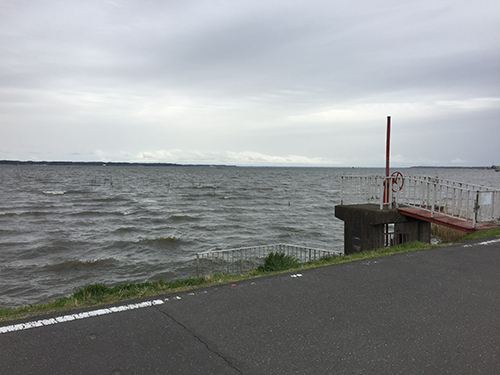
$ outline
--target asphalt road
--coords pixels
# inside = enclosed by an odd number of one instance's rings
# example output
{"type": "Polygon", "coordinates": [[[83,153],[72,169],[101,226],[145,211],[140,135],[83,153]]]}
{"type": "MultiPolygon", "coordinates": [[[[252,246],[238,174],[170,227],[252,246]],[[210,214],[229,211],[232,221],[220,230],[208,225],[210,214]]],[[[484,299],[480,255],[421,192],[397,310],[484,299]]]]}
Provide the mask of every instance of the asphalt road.
{"type": "Polygon", "coordinates": [[[202,289],[148,299],[144,305],[133,305],[129,302],[88,313],[83,310],[55,314],[52,321],[46,316],[21,321],[0,323],[0,374],[252,374],[500,374],[500,238],[490,238],[439,248],[314,269],[297,274],[284,274],[202,289]]]}

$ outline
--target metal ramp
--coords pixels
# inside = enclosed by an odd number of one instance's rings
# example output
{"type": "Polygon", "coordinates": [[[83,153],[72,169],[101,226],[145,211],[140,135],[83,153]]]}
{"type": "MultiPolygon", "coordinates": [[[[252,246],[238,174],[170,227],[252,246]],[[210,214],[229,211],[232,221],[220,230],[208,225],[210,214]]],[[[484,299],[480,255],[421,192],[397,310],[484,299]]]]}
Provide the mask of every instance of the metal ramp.
{"type": "Polygon", "coordinates": [[[396,210],[403,215],[426,221],[469,233],[479,230],[484,230],[489,229],[500,228],[500,226],[494,222],[476,222],[475,227],[473,226],[473,222],[456,218],[454,217],[435,212],[433,217],[431,211],[415,207],[401,207],[396,210]]]}

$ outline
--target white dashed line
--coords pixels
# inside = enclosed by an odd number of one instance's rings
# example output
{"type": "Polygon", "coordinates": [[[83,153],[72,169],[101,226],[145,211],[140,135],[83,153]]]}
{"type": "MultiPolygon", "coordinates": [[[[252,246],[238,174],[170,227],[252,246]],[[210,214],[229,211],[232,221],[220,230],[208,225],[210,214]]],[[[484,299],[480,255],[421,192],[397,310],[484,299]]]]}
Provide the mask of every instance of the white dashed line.
{"type": "MultiPolygon", "coordinates": [[[[147,307],[164,304],[170,298],[166,298],[163,300],[159,299],[140,303],[118,306],[90,311],[47,319],[0,327],[0,334],[24,330],[32,328],[40,327],[82,319],[103,315],[147,307]]],[[[179,295],[171,298],[172,300],[177,301],[183,299],[179,295]]],[[[303,274],[290,275],[293,277],[301,277],[303,274]]],[[[189,297],[195,295],[195,293],[188,293],[189,297]]],[[[256,283],[252,281],[251,285],[255,285],[256,283]]],[[[207,293],[206,289],[203,293],[207,293]]]]}
{"type": "Polygon", "coordinates": [[[500,239],[495,239],[493,240],[492,240],[481,242],[474,244],[469,244],[462,246],[465,247],[473,247],[479,245],[487,245],[495,243],[500,242],[500,239]]]}
{"type": "Polygon", "coordinates": [[[142,308],[163,304],[165,302],[161,300],[154,300],[133,304],[101,309],[75,314],[67,315],[54,318],[46,319],[30,322],[7,326],[0,327],[0,334],[5,333],[18,331],[61,323],[97,316],[120,312],[142,308]]]}

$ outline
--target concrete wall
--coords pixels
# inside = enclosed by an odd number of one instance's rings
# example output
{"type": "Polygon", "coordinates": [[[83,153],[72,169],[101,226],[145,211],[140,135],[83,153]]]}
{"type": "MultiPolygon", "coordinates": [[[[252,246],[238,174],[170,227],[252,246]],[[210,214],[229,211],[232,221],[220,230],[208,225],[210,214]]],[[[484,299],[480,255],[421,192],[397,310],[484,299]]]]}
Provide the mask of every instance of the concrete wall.
{"type": "Polygon", "coordinates": [[[430,242],[430,223],[409,217],[401,214],[395,209],[390,209],[380,210],[380,206],[373,204],[364,204],[362,205],[340,205],[335,207],[335,216],[344,221],[344,253],[348,254],[368,250],[373,250],[381,248],[385,246],[385,224],[394,224],[395,234],[395,238],[405,238],[404,242],[415,241],[430,242]]]}

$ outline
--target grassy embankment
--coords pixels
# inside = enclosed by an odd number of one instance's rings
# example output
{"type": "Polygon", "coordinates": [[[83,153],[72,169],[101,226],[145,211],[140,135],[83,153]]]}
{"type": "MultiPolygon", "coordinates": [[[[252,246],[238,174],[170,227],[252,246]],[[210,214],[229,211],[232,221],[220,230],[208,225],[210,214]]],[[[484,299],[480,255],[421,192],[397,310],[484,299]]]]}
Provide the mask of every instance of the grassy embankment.
{"type": "MultiPolygon", "coordinates": [[[[209,276],[191,278],[166,282],[162,280],[149,282],[124,284],[113,287],[109,287],[103,284],[92,284],[79,289],[70,296],[57,299],[48,303],[24,306],[16,308],[6,308],[0,309],[0,321],[11,320],[58,311],[94,306],[121,301],[154,296],[162,294],[179,292],[197,288],[237,282],[242,280],[286,272],[295,272],[307,269],[361,260],[418,250],[422,250],[445,245],[450,243],[444,243],[437,245],[419,242],[411,242],[395,246],[338,257],[334,256],[301,264],[299,266],[280,271],[253,270],[245,274],[229,275],[218,274],[209,276]]],[[[460,234],[461,240],[473,239],[494,236],[500,236],[500,229],[491,229],[493,230],[480,231],[464,236],[460,234]]]]}

